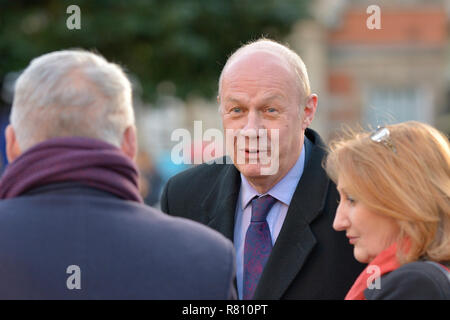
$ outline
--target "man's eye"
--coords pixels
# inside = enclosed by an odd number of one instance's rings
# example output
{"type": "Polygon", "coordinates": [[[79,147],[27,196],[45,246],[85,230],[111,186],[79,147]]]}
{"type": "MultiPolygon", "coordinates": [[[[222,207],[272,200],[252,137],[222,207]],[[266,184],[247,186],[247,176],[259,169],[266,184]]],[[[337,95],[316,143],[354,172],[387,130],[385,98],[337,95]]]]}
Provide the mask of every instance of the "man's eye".
{"type": "Polygon", "coordinates": [[[234,107],[229,110],[233,113],[238,113],[242,111],[240,107],[234,107]]]}
{"type": "Polygon", "coordinates": [[[266,111],[270,113],[274,113],[278,110],[276,109],[271,107],[267,107],[269,108],[266,108],[266,111]]]}

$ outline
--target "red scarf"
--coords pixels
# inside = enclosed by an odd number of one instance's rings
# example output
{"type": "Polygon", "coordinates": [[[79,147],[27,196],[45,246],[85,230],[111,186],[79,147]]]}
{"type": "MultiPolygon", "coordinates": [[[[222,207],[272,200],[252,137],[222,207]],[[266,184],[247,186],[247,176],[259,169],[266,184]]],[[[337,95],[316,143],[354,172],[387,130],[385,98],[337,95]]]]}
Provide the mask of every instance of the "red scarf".
{"type": "MultiPolygon", "coordinates": [[[[385,274],[391,272],[400,267],[396,254],[398,249],[397,243],[394,243],[375,257],[359,276],[356,280],[351,288],[347,294],[344,300],[366,300],[364,295],[364,291],[368,288],[369,282],[368,284],[369,277],[372,283],[374,279],[374,273],[371,268],[374,266],[378,267],[380,272],[378,276],[380,277],[385,274]]],[[[450,272],[450,269],[445,266],[441,264],[446,270],[450,272]]]]}
{"type": "Polygon", "coordinates": [[[380,272],[379,277],[396,269],[400,267],[400,264],[396,256],[397,250],[397,244],[395,243],[389,247],[376,256],[358,277],[348,293],[345,298],[345,300],[365,300],[364,290],[368,288],[369,283],[368,282],[369,278],[373,279],[374,274],[371,267],[375,266],[379,268],[380,272]]]}

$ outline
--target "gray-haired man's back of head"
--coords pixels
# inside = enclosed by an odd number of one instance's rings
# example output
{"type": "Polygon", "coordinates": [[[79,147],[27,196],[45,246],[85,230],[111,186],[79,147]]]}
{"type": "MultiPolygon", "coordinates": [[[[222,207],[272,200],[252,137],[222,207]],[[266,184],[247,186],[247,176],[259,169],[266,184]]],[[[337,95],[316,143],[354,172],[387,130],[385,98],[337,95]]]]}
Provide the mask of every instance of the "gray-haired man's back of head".
{"type": "Polygon", "coordinates": [[[54,137],[75,136],[81,136],[100,139],[119,147],[125,130],[128,126],[134,125],[134,116],[132,105],[131,85],[122,69],[118,65],[109,62],[99,55],[90,52],[79,50],[63,50],[49,53],[34,59],[18,79],[16,83],[13,105],[11,115],[11,124],[15,131],[20,148],[23,152],[35,144],[54,137]]]}

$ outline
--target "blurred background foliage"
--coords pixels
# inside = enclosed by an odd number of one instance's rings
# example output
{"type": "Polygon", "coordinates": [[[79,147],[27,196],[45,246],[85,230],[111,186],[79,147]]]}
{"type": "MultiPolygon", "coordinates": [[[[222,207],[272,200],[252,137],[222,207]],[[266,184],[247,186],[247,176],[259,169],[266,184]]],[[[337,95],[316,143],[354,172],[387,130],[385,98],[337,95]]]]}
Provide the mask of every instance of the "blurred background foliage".
{"type": "Polygon", "coordinates": [[[128,1],[106,0],[64,1],[58,0],[36,1],[0,0],[0,78],[9,72],[23,70],[32,58],[47,52],[69,48],[82,48],[99,52],[108,59],[120,64],[139,80],[144,101],[151,102],[157,98],[159,92],[177,96],[182,99],[192,96],[211,98],[215,96],[218,76],[228,55],[242,44],[262,36],[280,40],[290,32],[292,25],[301,19],[308,17],[308,0],[144,0],[128,1]],[[66,12],[67,6],[77,4],[81,10],[81,30],[69,30],[66,25],[66,21],[71,15],[66,12]]]}

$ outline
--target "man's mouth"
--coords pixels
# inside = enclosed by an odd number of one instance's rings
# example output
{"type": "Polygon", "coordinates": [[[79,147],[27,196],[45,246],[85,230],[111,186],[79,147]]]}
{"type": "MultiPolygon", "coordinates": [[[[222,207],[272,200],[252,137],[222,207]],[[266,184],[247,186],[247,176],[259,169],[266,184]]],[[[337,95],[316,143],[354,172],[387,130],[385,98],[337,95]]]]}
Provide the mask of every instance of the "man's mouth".
{"type": "Polygon", "coordinates": [[[240,151],[244,151],[245,153],[252,154],[256,154],[266,152],[267,154],[268,150],[252,149],[240,149],[240,151]]]}

